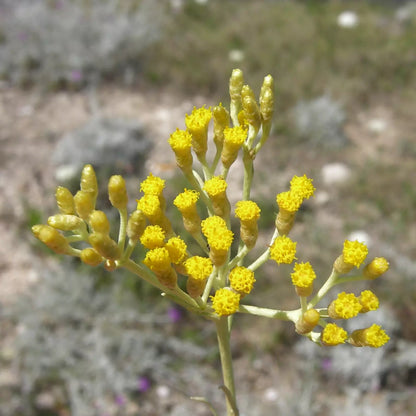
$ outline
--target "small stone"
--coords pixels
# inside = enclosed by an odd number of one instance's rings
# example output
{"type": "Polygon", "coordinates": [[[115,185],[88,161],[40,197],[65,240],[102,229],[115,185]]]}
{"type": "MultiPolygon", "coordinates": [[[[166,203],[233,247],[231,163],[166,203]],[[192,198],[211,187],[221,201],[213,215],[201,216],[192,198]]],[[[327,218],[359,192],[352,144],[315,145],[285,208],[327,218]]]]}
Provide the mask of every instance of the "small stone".
{"type": "Polygon", "coordinates": [[[341,13],[340,13],[337,18],[337,23],[340,27],[347,28],[352,28],[357,26],[359,21],[358,17],[356,13],[352,11],[345,11],[341,13]]]}
{"type": "Polygon", "coordinates": [[[351,171],[349,167],[342,163],[331,163],[324,166],[321,171],[322,178],[324,183],[328,185],[344,183],[349,179],[351,175],[351,171]]]}
{"type": "Polygon", "coordinates": [[[371,238],[368,233],[362,230],[358,230],[351,232],[347,237],[348,240],[353,241],[358,241],[365,244],[368,247],[370,247],[372,240],[371,242],[371,238]]]}

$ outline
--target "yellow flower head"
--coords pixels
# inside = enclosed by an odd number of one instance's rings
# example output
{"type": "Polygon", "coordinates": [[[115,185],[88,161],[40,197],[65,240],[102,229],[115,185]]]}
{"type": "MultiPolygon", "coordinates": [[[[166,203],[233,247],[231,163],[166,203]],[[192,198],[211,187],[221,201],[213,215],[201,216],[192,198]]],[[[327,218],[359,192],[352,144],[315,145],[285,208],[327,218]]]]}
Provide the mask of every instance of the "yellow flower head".
{"type": "Polygon", "coordinates": [[[190,153],[192,145],[192,136],[190,132],[186,130],[177,129],[174,133],[172,133],[169,139],[169,143],[173,151],[177,154],[182,156],[186,154],[190,153]]]}
{"type": "Polygon", "coordinates": [[[227,288],[221,288],[216,291],[214,296],[211,296],[213,310],[220,316],[230,315],[234,313],[238,310],[240,299],[240,295],[231,290],[227,288]]]}
{"type": "Polygon", "coordinates": [[[292,263],[294,259],[296,259],[295,255],[296,253],[296,244],[298,243],[292,241],[289,237],[285,236],[278,236],[274,241],[270,249],[270,258],[277,262],[279,264],[283,263],[288,264],[292,263]]]}
{"type": "Polygon", "coordinates": [[[147,252],[143,263],[153,271],[158,273],[163,272],[170,270],[171,266],[171,261],[168,250],[164,247],[160,247],[151,250],[147,252]]]}
{"type": "Polygon", "coordinates": [[[198,256],[194,256],[187,259],[184,264],[187,274],[192,278],[196,280],[205,281],[212,272],[213,266],[211,260],[208,258],[198,256]]]}
{"type": "Polygon", "coordinates": [[[254,202],[249,200],[245,200],[243,201],[239,201],[236,203],[235,216],[241,220],[242,221],[256,221],[260,217],[260,213],[261,211],[257,204],[254,202]]]}
{"type": "Polygon", "coordinates": [[[186,257],[186,253],[187,247],[185,242],[179,237],[171,237],[166,243],[165,248],[168,250],[172,263],[176,264],[180,264],[184,259],[186,257]]]}
{"type": "Polygon", "coordinates": [[[199,108],[194,107],[192,112],[190,115],[186,115],[185,119],[185,123],[188,129],[192,135],[192,145],[197,155],[198,154],[205,154],[207,149],[207,135],[208,125],[212,117],[211,108],[207,109],[203,107],[199,108]]]}
{"type": "Polygon", "coordinates": [[[210,247],[210,250],[214,252],[224,252],[228,251],[231,246],[233,239],[233,232],[227,228],[222,230],[218,230],[206,236],[210,247]]]}
{"type": "Polygon", "coordinates": [[[193,133],[196,131],[202,130],[206,131],[209,123],[212,117],[211,107],[207,109],[203,106],[204,107],[198,108],[194,107],[191,114],[185,116],[185,123],[190,132],[193,133]]]}
{"type": "Polygon", "coordinates": [[[386,272],[387,271],[389,267],[389,263],[388,262],[385,258],[381,257],[376,257],[378,258],[375,258],[364,268],[363,273],[366,278],[371,280],[375,279],[386,272]]]}
{"type": "Polygon", "coordinates": [[[160,205],[160,201],[157,195],[145,195],[137,201],[137,209],[143,212],[144,215],[152,221],[153,220],[162,217],[162,211],[160,205]]]}
{"type": "Polygon", "coordinates": [[[227,230],[227,226],[225,220],[222,218],[218,216],[214,215],[215,216],[208,217],[201,222],[201,226],[203,234],[204,234],[208,239],[210,235],[216,235],[218,231],[222,231],[227,230]]]}
{"type": "Polygon", "coordinates": [[[256,280],[255,280],[254,276],[254,272],[244,267],[238,266],[231,270],[229,277],[230,284],[232,288],[241,295],[246,295],[250,293],[256,280]]]}
{"type": "Polygon", "coordinates": [[[365,312],[377,310],[379,306],[379,301],[377,297],[374,293],[369,290],[362,291],[359,297],[359,301],[362,306],[360,313],[365,313],[365,312]]]}
{"type": "Polygon", "coordinates": [[[243,127],[239,126],[234,126],[236,127],[228,127],[224,129],[224,138],[225,144],[231,151],[231,149],[238,150],[242,145],[247,137],[247,129],[243,127]]]}
{"type": "Polygon", "coordinates": [[[276,201],[278,205],[280,210],[282,210],[286,211],[290,213],[296,213],[299,209],[302,203],[302,198],[296,193],[291,191],[287,191],[285,192],[279,193],[276,198],[276,201]]]}
{"type": "Polygon", "coordinates": [[[165,180],[161,179],[160,177],[154,176],[153,176],[151,172],[148,177],[143,181],[142,182],[140,186],[140,190],[146,195],[154,195],[158,196],[161,195],[165,185],[165,180]]]}
{"type": "Polygon", "coordinates": [[[199,198],[199,194],[197,191],[193,190],[189,190],[185,189],[184,192],[180,193],[174,200],[173,202],[174,204],[179,210],[182,214],[186,213],[188,211],[194,211],[195,207],[196,204],[199,198]]]}
{"type": "Polygon", "coordinates": [[[293,194],[297,195],[302,199],[307,199],[311,197],[314,193],[315,189],[312,183],[313,181],[314,180],[306,177],[308,176],[304,175],[302,177],[296,176],[294,176],[290,182],[290,189],[293,194]]]}
{"type": "Polygon", "coordinates": [[[352,293],[348,294],[344,292],[342,292],[338,295],[336,300],[332,301],[328,309],[329,316],[334,319],[349,319],[354,317],[358,315],[362,308],[362,306],[358,298],[352,293]]]}
{"type": "Polygon", "coordinates": [[[307,288],[311,286],[313,282],[316,277],[316,275],[310,263],[306,262],[307,263],[297,263],[295,264],[293,273],[291,275],[292,283],[296,286],[302,288],[307,288]]]}
{"type": "Polygon", "coordinates": [[[333,323],[328,323],[325,327],[322,332],[321,337],[323,343],[328,346],[333,346],[338,345],[344,343],[348,336],[346,331],[342,328],[333,323]]]}
{"type": "Polygon", "coordinates": [[[367,346],[375,348],[379,348],[388,342],[390,338],[385,332],[379,325],[373,324],[371,327],[364,329],[357,330],[352,333],[350,337],[349,342],[355,346],[367,346]]]}
{"type": "Polygon", "coordinates": [[[191,152],[192,142],[192,136],[189,131],[181,130],[177,129],[174,133],[172,133],[169,139],[169,143],[171,147],[175,154],[177,165],[182,169],[187,168],[191,168],[193,160],[191,152]]]}
{"type": "Polygon", "coordinates": [[[140,241],[143,246],[150,250],[158,247],[162,247],[164,245],[165,233],[163,229],[158,225],[151,225],[146,227],[143,233],[140,238],[140,241]]]}
{"type": "Polygon", "coordinates": [[[358,241],[353,241],[345,240],[343,250],[343,258],[346,263],[354,265],[358,268],[362,263],[365,259],[368,253],[368,250],[365,244],[358,241]]]}
{"type": "Polygon", "coordinates": [[[224,195],[227,188],[227,182],[220,176],[215,176],[205,182],[203,189],[207,192],[208,196],[212,198],[218,197],[224,195]]]}

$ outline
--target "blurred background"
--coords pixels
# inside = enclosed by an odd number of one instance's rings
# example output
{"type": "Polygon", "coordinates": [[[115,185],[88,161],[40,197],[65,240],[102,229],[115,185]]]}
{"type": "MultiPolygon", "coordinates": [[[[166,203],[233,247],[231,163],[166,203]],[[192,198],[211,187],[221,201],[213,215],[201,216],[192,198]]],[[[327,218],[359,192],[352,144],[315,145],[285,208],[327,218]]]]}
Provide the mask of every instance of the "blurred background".
{"type": "MultiPolygon", "coordinates": [[[[104,193],[109,175],[122,173],[126,178],[133,207],[139,195],[139,182],[151,172],[167,179],[165,198],[169,201],[187,185],[178,174],[166,140],[176,128],[184,128],[184,116],[195,106],[228,104],[228,81],[232,68],[242,68],[246,82],[258,93],[264,75],[271,74],[275,80],[276,107],[272,137],[255,162],[254,197],[262,209],[257,254],[269,243],[276,212],[275,195],[286,189],[293,174],[313,176],[317,193],[300,212],[291,236],[298,242],[298,258],[315,266],[319,283],[324,282],[346,238],[365,241],[369,248],[369,258],[382,255],[391,261],[388,274],[361,287],[343,286],[341,290],[371,289],[381,298],[381,309],[350,321],[353,329],[381,323],[392,339],[385,347],[377,350],[351,347],[321,348],[298,337],[291,324],[238,315],[232,341],[241,416],[296,415],[415,415],[416,401],[416,1],[137,0],[0,0],[0,268],[0,416],[108,416],[211,415],[207,405],[188,398],[202,395],[218,409],[223,409],[214,326],[161,299],[160,294],[127,274],[83,267],[78,261],[55,256],[34,239],[29,228],[55,214],[54,189],[59,184],[77,190],[80,169],[86,162],[94,164],[102,187],[101,209],[110,208],[104,193]]],[[[299,303],[287,278],[291,270],[268,262],[256,276],[257,284],[247,303],[279,308],[297,308],[299,303]]],[[[230,200],[237,201],[241,177],[231,168],[230,200]]],[[[180,228],[180,216],[172,208],[170,216],[180,228]]]]}

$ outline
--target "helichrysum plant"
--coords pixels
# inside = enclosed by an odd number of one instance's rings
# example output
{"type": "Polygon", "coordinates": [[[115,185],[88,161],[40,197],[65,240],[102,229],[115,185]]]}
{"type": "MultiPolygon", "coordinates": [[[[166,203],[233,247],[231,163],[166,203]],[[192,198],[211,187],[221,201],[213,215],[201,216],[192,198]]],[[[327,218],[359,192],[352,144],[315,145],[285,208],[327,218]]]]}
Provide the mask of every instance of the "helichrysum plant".
{"type": "Polygon", "coordinates": [[[297,333],[322,346],[334,346],[345,343],[358,347],[382,347],[390,338],[377,324],[348,333],[342,326],[342,322],[363,313],[371,312],[379,307],[379,300],[373,292],[365,290],[358,294],[342,292],[333,297],[332,301],[323,302],[331,288],[342,283],[375,279],[387,271],[389,266],[387,260],[381,257],[367,260],[368,249],[362,242],[346,240],[329,276],[320,288],[316,290],[317,275],[310,261],[302,261],[296,257],[297,243],[289,237],[297,212],[305,200],[313,196],[315,189],[312,179],[303,174],[291,178],[289,189],[282,190],[276,197],[277,212],[274,231],[269,243],[255,261],[248,261],[247,254],[256,246],[261,205],[250,198],[253,176],[253,163],[257,154],[264,146],[270,134],[274,105],[273,78],[269,75],[265,77],[258,100],[249,86],[244,84],[242,70],[234,69],[229,82],[230,102],[229,109],[220,104],[212,108],[195,108],[185,119],[186,130],[177,129],[170,135],[169,143],[174,153],[178,167],[189,182],[189,186],[176,196],[172,203],[182,215],[183,227],[171,223],[166,214],[167,203],[163,193],[166,181],[151,174],[141,183],[136,209],[129,214],[127,209],[128,197],[123,177],[116,175],[111,177],[108,184],[108,194],[111,204],[119,211],[119,236],[111,236],[109,220],[104,212],[96,209],[98,186],[93,166],[85,166],[81,175],[80,189],[74,196],[65,187],[58,187],[55,194],[59,213],[48,218],[48,225],[35,225],[32,229],[34,235],[56,253],[79,257],[81,261],[93,267],[102,264],[109,271],[121,268],[127,269],[160,290],[166,298],[213,322],[216,327],[223,377],[223,386],[228,416],[237,416],[238,412],[230,347],[230,335],[234,315],[241,313],[255,315],[292,322],[297,333]],[[283,310],[250,305],[250,293],[255,287],[257,270],[269,261],[279,264],[293,264],[293,270],[286,280],[294,287],[293,294],[299,298],[299,309],[283,310]],[[232,207],[227,196],[227,176],[238,156],[242,156],[244,172],[241,199],[232,207]],[[136,261],[132,252],[140,244],[145,252],[144,261],[136,261]],[[186,233],[194,239],[198,252],[192,253],[185,242],[186,233]],[[231,217],[237,218],[240,230],[231,230],[231,217]],[[213,156],[207,160],[208,146],[215,146],[213,156]],[[356,275],[345,275],[355,268],[360,269],[356,275]]]}

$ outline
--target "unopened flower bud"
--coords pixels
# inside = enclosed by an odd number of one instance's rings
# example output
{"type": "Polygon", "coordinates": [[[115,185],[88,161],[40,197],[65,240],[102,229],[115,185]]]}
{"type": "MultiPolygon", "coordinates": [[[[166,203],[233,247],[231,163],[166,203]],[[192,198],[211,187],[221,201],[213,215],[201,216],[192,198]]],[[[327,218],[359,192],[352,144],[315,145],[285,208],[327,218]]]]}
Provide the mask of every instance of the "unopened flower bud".
{"type": "Polygon", "coordinates": [[[96,210],[92,211],[92,212],[89,217],[89,222],[94,232],[97,233],[109,234],[110,230],[110,224],[108,219],[106,215],[103,211],[96,210]]]}
{"type": "Polygon", "coordinates": [[[48,224],[54,228],[64,231],[73,231],[78,229],[85,228],[85,223],[82,219],[75,215],[57,214],[48,218],[48,224]]]}
{"type": "Polygon", "coordinates": [[[146,218],[142,211],[136,209],[130,216],[127,225],[127,234],[130,240],[134,241],[138,241],[143,233],[146,226],[146,218]]]}
{"type": "Polygon", "coordinates": [[[75,213],[75,209],[74,198],[70,191],[66,188],[61,186],[58,186],[55,193],[55,196],[59,210],[62,214],[66,214],[70,215],[75,213]]]}
{"type": "Polygon", "coordinates": [[[230,117],[229,113],[226,108],[224,108],[221,104],[213,108],[214,131],[214,135],[213,139],[215,144],[217,148],[221,148],[223,144],[224,138],[224,129],[229,126],[230,121],[230,117]]]}
{"type": "Polygon", "coordinates": [[[386,272],[387,271],[389,267],[389,263],[385,258],[381,257],[377,257],[372,260],[363,270],[363,274],[366,278],[371,280],[375,279],[386,272]]]}
{"type": "Polygon", "coordinates": [[[243,72],[239,69],[234,69],[232,72],[229,83],[229,90],[230,96],[232,101],[239,101],[241,98],[241,93],[244,81],[243,72]]]}
{"type": "Polygon", "coordinates": [[[319,312],[315,309],[310,309],[306,311],[296,323],[296,331],[300,334],[306,334],[312,331],[314,327],[318,324],[320,317],[320,316],[319,312]]]}
{"type": "Polygon", "coordinates": [[[108,193],[111,204],[116,208],[120,210],[125,209],[127,205],[128,201],[126,186],[124,178],[120,175],[113,175],[110,179],[108,185],[108,193]]]}
{"type": "Polygon", "coordinates": [[[274,97],[273,92],[270,88],[266,88],[263,93],[261,97],[260,106],[260,110],[261,116],[263,123],[270,123],[271,120],[273,115],[274,109],[274,97]]]}
{"type": "Polygon", "coordinates": [[[70,247],[68,242],[65,237],[54,228],[48,225],[36,225],[32,227],[32,231],[36,238],[37,238],[46,245],[57,254],[65,254],[69,251],[70,247]]]}
{"type": "Polygon", "coordinates": [[[98,194],[98,187],[96,175],[92,165],[88,164],[86,165],[85,165],[82,171],[81,176],[80,187],[82,191],[86,192],[91,193],[91,194],[95,200],[98,194]]]}
{"type": "Polygon", "coordinates": [[[249,86],[245,85],[242,90],[242,105],[245,117],[249,124],[253,126],[257,130],[259,129],[261,121],[260,113],[254,94],[249,86]]]}
{"type": "Polygon", "coordinates": [[[102,256],[94,249],[90,247],[89,248],[83,249],[80,254],[80,258],[82,262],[90,266],[94,267],[100,264],[104,260],[102,256]]]}
{"type": "Polygon", "coordinates": [[[86,192],[81,190],[76,193],[74,197],[75,208],[77,213],[84,221],[88,221],[90,213],[94,210],[95,203],[95,199],[92,193],[86,192]]]}
{"type": "Polygon", "coordinates": [[[118,260],[121,256],[121,251],[119,247],[115,241],[111,239],[111,237],[107,234],[99,233],[95,233],[90,234],[89,238],[89,242],[96,251],[102,256],[106,259],[113,260],[118,260]]]}

